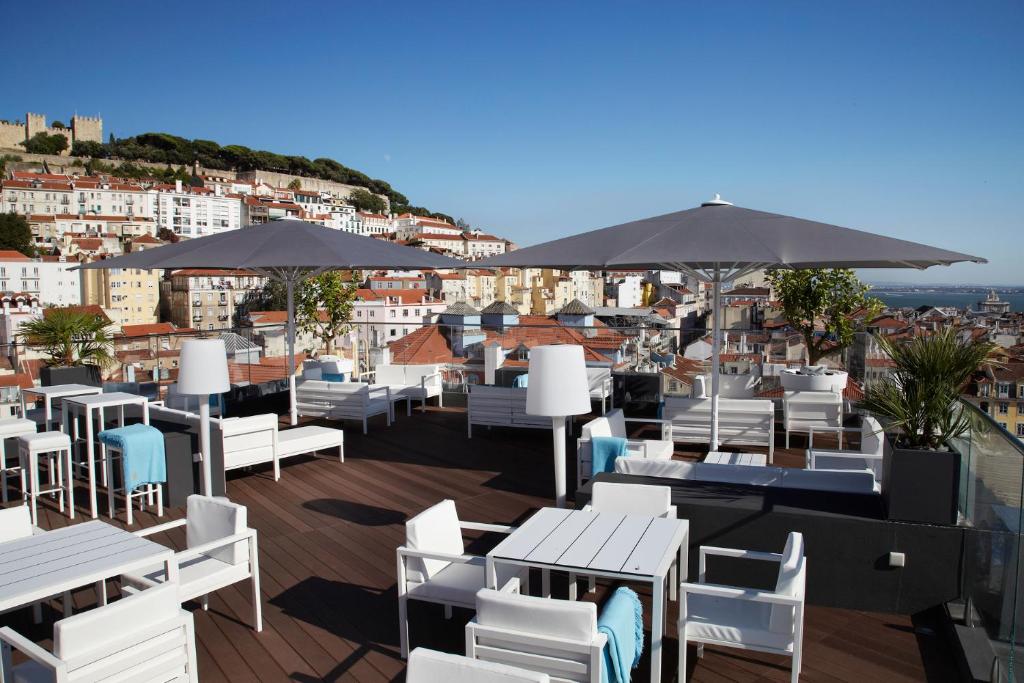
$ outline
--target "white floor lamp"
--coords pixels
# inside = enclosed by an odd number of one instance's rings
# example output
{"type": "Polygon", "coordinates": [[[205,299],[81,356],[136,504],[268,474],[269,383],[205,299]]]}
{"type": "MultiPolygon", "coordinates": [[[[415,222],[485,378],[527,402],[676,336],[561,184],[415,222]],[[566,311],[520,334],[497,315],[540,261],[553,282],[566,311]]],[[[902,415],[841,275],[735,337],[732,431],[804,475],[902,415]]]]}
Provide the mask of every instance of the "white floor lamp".
{"type": "Polygon", "coordinates": [[[221,394],[230,390],[226,352],[223,340],[219,339],[186,340],[182,345],[180,354],[178,382],[178,393],[199,396],[200,420],[200,444],[202,455],[203,491],[205,496],[212,496],[212,478],[210,436],[210,395],[221,394]]]}
{"type": "Polygon", "coordinates": [[[566,500],[566,476],[565,429],[566,417],[589,413],[591,409],[589,385],[582,345],[547,345],[534,347],[530,352],[527,390],[526,413],[531,415],[550,416],[552,420],[554,447],[555,493],[557,507],[564,507],[566,500]]]}

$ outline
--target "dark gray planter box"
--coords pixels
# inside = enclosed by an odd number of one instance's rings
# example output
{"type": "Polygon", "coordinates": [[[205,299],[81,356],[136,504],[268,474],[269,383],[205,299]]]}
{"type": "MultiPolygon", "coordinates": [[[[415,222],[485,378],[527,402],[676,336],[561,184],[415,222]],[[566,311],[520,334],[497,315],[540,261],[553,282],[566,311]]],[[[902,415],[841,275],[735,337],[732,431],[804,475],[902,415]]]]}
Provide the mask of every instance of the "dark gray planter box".
{"type": "Polygon", "coordinates": [[[47,366],[40,368],[40,379],[42,386],[50,386],[70,384],[80,384],[98,387],[102,385],[100,367],[89,365],[67,367],[47,366]]]}
{"type": "Polygon", "coordinates": [[[955,450],[937,451],[897,448],[890,439],[884,452],[882,486],[882,496],[886,509],[887,518],[891,520],[948,525],[957,523],[957,515],[961,455],[955,450]]]}

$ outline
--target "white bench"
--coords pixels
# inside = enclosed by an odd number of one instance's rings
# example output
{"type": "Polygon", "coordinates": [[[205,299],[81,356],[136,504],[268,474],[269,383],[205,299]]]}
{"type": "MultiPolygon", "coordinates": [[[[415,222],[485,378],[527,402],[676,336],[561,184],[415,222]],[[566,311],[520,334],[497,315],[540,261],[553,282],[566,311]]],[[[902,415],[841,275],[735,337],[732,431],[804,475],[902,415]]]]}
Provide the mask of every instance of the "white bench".
{"type": "Polygon", "coordinates": [[[278,436],[278,450],[275,462],[275,479],[279,479],[280,475],[279,461],[285,458],[303,454],[337,448],[340,462],[344,462],[343,430],[311,425],[279,431],[278,436]]]}
{"type": "MultiPolygon", "coordinates": [[[[775,410],[773,401],[765,399],[739,399],[719,398],[719,445],[733,445],[764,446],[768,448],[768,462],[773,463],[775,410]]],[[[672,441],[686,443],[706,443],[710,442],[711,422],[711,398],[689,398],[666,396],[664,400],[663,419],[671,421],[672,441]]]]}
{"type": "Polygon", "coordinates": [[[468,437],[472,438],[472,425],[498,426],[541,429],[552,427],[551,417],[529,415],[525,412],[526,404],[527,388],[501,387],[486,385],[471,385],[467,400],[468,437]]]}
{"type": "Polygon", "coordinates": [[[418,400],[421,404],[421,412],[425,412],[426,399],[438,397],[438,406],[442,407],[442,378],[439,365],[422,364],[417,365],[388,364],[390,365],[377,365],[373,371],[360,374],[361,380],[371,377],[376,385],[385,385],[390,389],[392,396],[407,400],[407,415],[411,415],[411,400],[418,400]]]}
{"type": "Polygon", "coordinates": [[[298,415],[334,419],[350,419],[362,421],[363,433],[367,434],[367,421],[369,417],[382,414],[386,416],[387,426],[391,426],[393,397],[388,387],[376,387],[362,383],[348,382],[328,382],[317,380],[304,380],[296,387],[296,404],[298,415]]]}

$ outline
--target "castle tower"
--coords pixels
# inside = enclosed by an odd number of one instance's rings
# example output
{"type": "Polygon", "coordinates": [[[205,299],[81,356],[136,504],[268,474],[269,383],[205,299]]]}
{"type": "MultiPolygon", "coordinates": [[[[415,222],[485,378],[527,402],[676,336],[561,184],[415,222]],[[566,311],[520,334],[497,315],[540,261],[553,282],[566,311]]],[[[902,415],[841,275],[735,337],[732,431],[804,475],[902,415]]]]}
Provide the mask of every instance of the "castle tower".
{"type": "Polygon", "coordinates": [[[72,141],[89,141],[103,143],[102,118],[98,117],[89,117],[75,115],[71,117],[72,141]]]}
{"type": "Polygon", "coordinates": [[[31,139],[35,134],[47,132],[46,117],[45,115],[30,113],[26,113],[25,117],[26,125],[26,140],[31,139]]]}

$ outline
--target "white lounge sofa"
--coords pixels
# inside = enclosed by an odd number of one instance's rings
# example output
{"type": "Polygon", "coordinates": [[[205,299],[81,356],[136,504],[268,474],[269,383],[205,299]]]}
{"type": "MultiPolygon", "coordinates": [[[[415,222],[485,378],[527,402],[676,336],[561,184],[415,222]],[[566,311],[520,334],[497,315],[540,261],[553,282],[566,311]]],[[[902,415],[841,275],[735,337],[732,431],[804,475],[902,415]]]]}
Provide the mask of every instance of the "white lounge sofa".
{"type": "Polygon", "coordinates": [[[814,470],[779,467],[763,467],[689,462],[674,460],[658,460],[626,457],[616,460],[616,473],[696,481],[824,491],[870,494],[878,494],[881,490],[872,470],[814,470]]]}
{"type": "MultiPolygon", "coordinates": [[[[719,398],[719,441],[721,445],[764,446],[768,448],[768,460],[773,463],[775,407],[772,401],[765,399],[743,399],[719,398]]],[[[711,422],[711,398],[690,398],[665,396],[662,418],[672,422],[672,441],[684,443],[706,443],[710,442],[711,422]]]]}
{"type": "Polygon", "coordinates": [[[582,426],[581,435],[577,442],[577,489],[592,476],[592,462],[591,439],[595,437],[618,437],[627,439],[627,453],[632,457],[663,459],[671,459],[674,452],[674,443],[671,439],[671,426],[670,421],[644,418],[625,418],[622,409],[613,409],[603,416],[594,419],[582,426]],[[659,426],[661,439],[629,439],[627,429],[628,423],[639,424],[655,424],[659,426]]]}
{"type": "Polygon", "coordinates": [[[467,419],[468,437],[472,438],[473,425],[543,429],[552,427],[551,417],[528,415],[526,409],[527,388],[501,387],[486,385],[471,385],[467,400],[467,419]]]}
{"type": "Polygon", "coordinates": [[[610,368],[596,367],[588,367],[586,370],[589,384],[591,401],[600,401],[602,415],[606,414],[609,408],[614,408],[613,389],[613,384],[610,368]]]}
{"type": "Polygon", "coordinates": [[[373,387],[364,383],[350,382],[328,382],[320,380],[304,380],[296,386],[296,405],[299,416],[319,417],[339,420],[348,419],[362,421],[363,433],[367,434],[368,418],[378,415],[385,415],[388,427],[391,425],[393,396],[387,387],[373,387]]]}
{"type": "Polygon", "coordinates": [[[786,391],[783,400],[783,423],[787,449],[790,445],[790,432],[809,433],[813,431],[837,433],[839,441],[839,447],[842,448],[843,406],[843,399],[841,394],[828,391],[786,391]]]}
{"type": "Polygon", "coordinates": [[[411,401],[416,400],[421,403],[421,412],[425,412],[426,401],[430,398],[438,397],[438,406],[442,407],[442,377],[439,365],[424,364],[414,365],[388,364],[390,365],[377,365],[373,371],[361,373],[360,380],[365,380],[372,377],[374,385],[386,385],[390,390],[393,397],[403,397],[407,402],[407,415],[411,415],[411,401]]]}
{"type": "Polygon", "coordinates": [[[814,449],[813,444],[813,429],[810,435],[810,446],[806,454],[806,468],[810,470],[851,470],[860,471],[869,468],[874,474],[876,481],[880,484],[882,476],[884,445],[884,431],[878,420],[871,416],[863,416],[860,428],[844,428],[844,432],[860,432],[860,450],[836,450],[814,449]]]}

